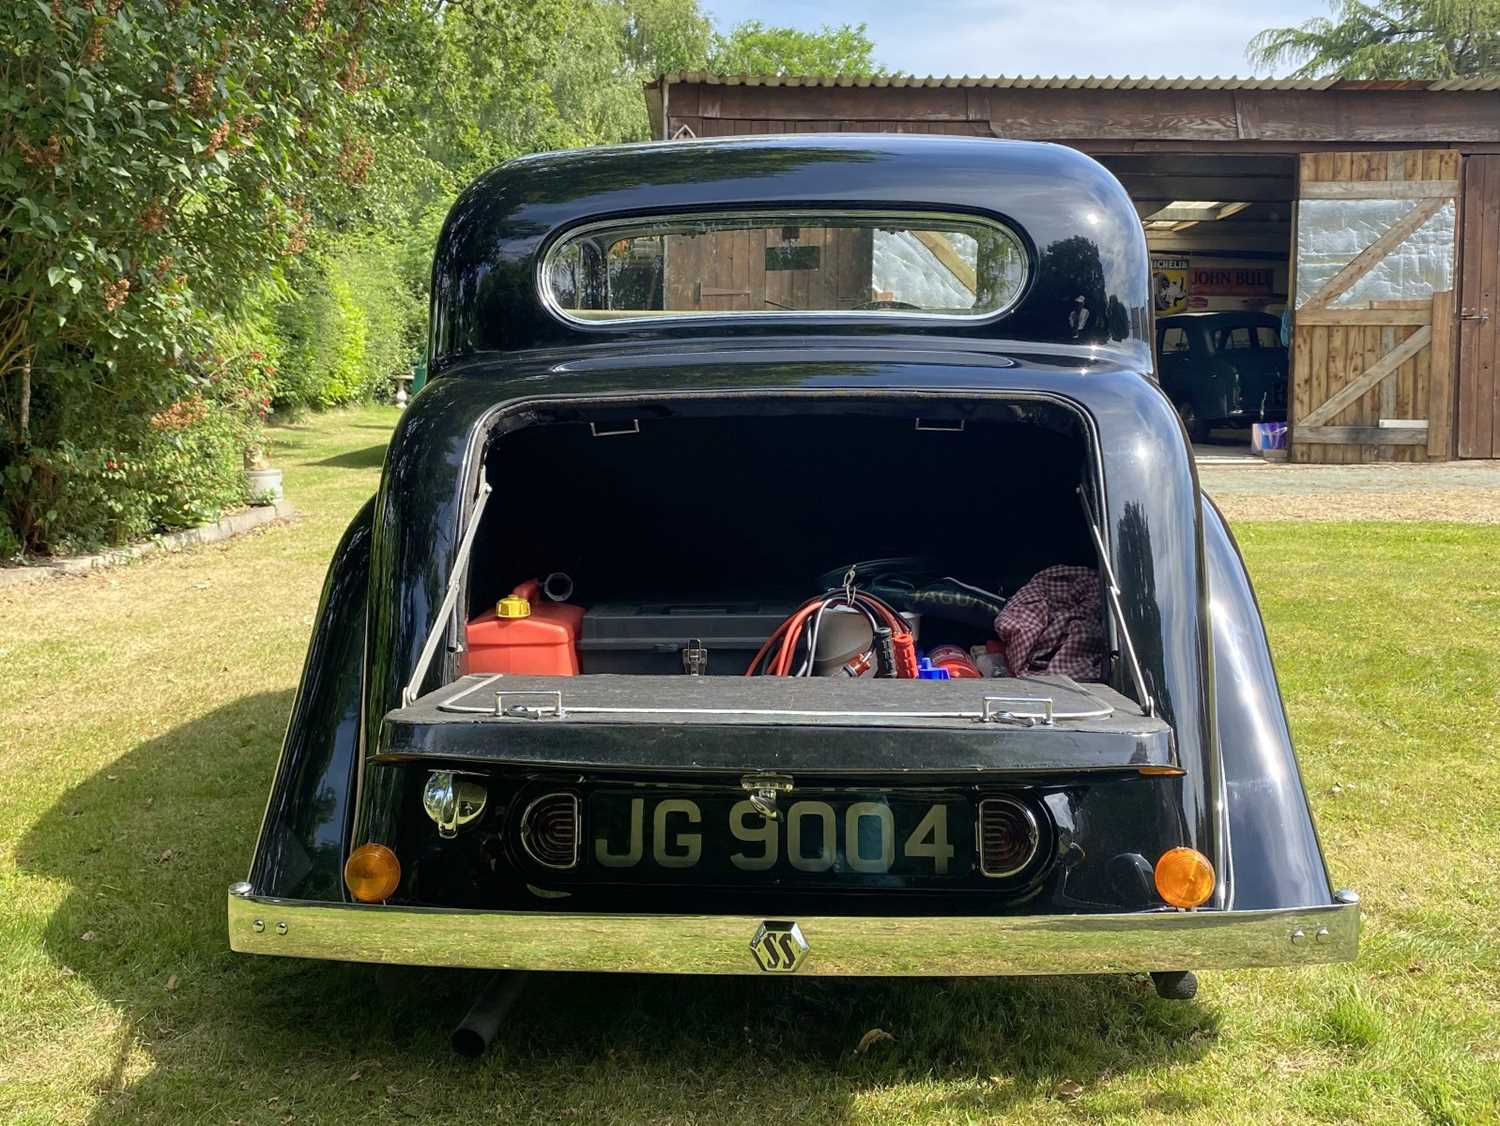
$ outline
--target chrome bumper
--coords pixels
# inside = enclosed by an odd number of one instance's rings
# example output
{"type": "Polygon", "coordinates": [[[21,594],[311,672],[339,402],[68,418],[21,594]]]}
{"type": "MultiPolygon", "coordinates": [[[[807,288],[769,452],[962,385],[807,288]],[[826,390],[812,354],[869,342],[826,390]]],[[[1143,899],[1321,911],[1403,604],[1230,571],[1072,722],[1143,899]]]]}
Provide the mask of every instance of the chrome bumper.
{"type": "MultiPolygon", "coordinates": [[[[1329,906],[1269,911],[982,917],[798,917],[808,950],[796,969],[805,975],[928,976],[1114,973],[1298,965],[1353,960],[1359,941],[1358,897],[1343,892],[1346,900],[1329,906]]],[[[452,910],[283,900],[253,895],[249,884],[233,884],[228,893],[229,946],[238,952],[362,962],[500,969],[733,974],[762,972],[749,944],[764,920],[759,916],[619,915],[452,910]]]]}

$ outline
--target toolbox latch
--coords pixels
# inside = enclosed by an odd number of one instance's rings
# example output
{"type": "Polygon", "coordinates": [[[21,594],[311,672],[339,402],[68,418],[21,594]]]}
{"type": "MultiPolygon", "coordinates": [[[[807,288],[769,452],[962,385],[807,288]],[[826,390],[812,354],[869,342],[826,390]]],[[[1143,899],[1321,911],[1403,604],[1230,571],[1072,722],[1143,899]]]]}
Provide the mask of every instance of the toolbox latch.
{"type": "Polygon", "coordinates": [[[689,675],[696,676],[706,675],[708,667],[708,651],[700,639],[690,639],[682,652],[682,662],[684,671],[689,675]]]}

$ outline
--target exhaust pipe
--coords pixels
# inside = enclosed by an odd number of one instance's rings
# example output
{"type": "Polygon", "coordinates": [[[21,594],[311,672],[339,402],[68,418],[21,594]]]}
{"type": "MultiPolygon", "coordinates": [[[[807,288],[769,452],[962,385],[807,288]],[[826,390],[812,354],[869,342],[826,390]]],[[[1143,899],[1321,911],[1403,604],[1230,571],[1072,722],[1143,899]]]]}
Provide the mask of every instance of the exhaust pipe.
{"type": "Polygon", "coordinates": [[[511,971],[492,976],[475,1000],[466,1015],[452,1033],[451,1042],[453,1050],[465,1058],[476,1059],[485,1053],[504,1019],[525,987],[527,976],[523,973],[511,971]]]}
{"type": "Polygon", "coordinates": [[[1159,997],[1168,1000],[1190,1000],[1195,997],[1197,989],[1197,977],[1192,971],[1175,971],[1173,972],[1151,972],[1150,975],[1159,997]]]}

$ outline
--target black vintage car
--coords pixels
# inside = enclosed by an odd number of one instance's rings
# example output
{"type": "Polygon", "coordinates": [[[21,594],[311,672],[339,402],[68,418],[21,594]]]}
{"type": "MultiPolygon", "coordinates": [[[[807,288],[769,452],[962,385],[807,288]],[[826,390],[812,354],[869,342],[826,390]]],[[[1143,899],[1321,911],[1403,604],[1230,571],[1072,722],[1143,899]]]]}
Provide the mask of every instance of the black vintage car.
{"type": "Polygon", "coordinates": [[[845,135],[741,139],[578,151],[518,160],[482,176],[453,207],[434,260],[429,383],[407,409],[388,451],[382,484],[337,548],[249,876],[228,891],[229,942],[243,953],[500,969],[879,975],[1152,972],[1165,995],[1191,995],[1194,969],[1320,963],[1355,957],[1358,897],[1332,890],[1299,774],[1257,605],[1232,536],[1200,486],[1172,404],[1152,377],[1148,257],[1136,211],[1109,172],[1068,148],[987,140],[845,135]]]}
{"type": "Polygon", "coordinates": [[[1283,422],[1287,420],[1288,351],[1281,341],[1279,318],[1265,313],[1234,311],[1185,313],[1159,318],[1155,324],[1159,382],[1177,408],[1190,437],[1196,441],[1206,438],[1213,427],[1246,427],[1255,422],[1283,422]]]}

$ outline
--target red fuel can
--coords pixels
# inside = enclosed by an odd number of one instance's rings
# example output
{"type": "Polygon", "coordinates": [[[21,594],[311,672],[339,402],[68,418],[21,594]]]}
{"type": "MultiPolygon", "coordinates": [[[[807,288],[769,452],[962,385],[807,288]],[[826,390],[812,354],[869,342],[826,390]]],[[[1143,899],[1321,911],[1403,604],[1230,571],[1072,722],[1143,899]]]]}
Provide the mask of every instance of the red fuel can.
{"type": "Polygon", "coordinates": [[[518,586],[492,609],[470,621],[466,628],[466,651],[462,664],[465,673],[525,675],[577,675],[579,671],[577,642],[584,613],[584,608],[567,603],[542,600],[540,582],[529,580],[518,586]]]}

